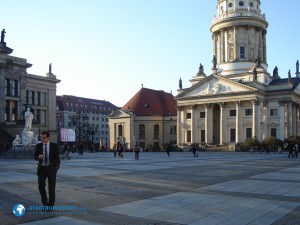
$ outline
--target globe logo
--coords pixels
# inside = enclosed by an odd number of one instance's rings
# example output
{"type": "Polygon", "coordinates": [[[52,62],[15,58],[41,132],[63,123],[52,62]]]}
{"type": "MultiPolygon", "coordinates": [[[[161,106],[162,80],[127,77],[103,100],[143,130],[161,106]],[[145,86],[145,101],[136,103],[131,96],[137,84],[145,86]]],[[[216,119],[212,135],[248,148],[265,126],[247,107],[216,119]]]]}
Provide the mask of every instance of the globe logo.
{"type": "Polygon", "coordinates": [[[24,215],[25,213],[25,207],[21,204],[16,204],[15,206],[14,204],[13,210],[13,214],[18,217],[20,217],[24,215]]]}

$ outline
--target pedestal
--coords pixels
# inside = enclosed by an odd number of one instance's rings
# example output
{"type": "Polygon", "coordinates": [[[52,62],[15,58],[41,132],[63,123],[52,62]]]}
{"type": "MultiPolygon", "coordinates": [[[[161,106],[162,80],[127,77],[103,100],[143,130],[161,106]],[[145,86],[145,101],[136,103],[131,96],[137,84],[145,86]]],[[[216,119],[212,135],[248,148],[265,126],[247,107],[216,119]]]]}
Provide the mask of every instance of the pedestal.
{"type": "Polygon", "coordinates": [[[25,145],[31,145],[33,141],[34,136],[34,132],[30,131],[24,132],[23,130],[22,135],[22,144],[25,145]]]}

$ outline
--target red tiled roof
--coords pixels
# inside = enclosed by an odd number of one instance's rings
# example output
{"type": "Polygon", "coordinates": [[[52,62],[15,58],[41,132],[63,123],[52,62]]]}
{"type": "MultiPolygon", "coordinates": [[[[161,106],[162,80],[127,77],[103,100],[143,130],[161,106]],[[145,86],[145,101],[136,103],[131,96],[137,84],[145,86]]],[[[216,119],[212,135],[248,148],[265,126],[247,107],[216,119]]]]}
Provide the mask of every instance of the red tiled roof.
{"type": "Polygon", "coordinates": [[[167,93],[163,91],[159,91],[145,88],[141,88],[122,108],[121,110],[133,112],[135,115],[142,116],[160,115],[163,116],[177,116],[176,102],[173,95],[169,93],[167,93]]]}

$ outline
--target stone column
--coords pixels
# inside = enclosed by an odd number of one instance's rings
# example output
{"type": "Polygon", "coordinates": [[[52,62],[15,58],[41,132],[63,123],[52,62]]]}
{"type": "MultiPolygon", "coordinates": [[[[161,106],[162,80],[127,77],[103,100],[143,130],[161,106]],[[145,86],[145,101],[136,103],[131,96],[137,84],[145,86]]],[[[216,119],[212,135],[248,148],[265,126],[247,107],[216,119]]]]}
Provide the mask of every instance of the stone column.
{"type": "Polygon", "coordinates": [[[181,125],[183,121],[181,121],[181,114],[180,107],[177,107],[177,145],[180,145],[181,143],[181,125]]]}
{"type": "Polygon", "coordinates": [[[195,105],[192,105],[191,116],[191,143],[194,143],[195,141],[195,133],[196,129],[195,122],[195,105]]]}
{"type": "Polygon", "coordinates": [[[234,58],[235,60],[238,59],[239,55],[238,52],[238,48],[237,50],[238,47],[237,38],[238,40],[237,35],[238,37],[238,32],[237,27],[234,27],[234,58]]]}
{"type": "Polygon", "coordinates": [[[225,56],[224,58],[225,52],[225,45],[224,34],[224,30],[221,30],[221,39],[220,43],[221,47],[220,45],[221,52],[220,63],[223,63],[225,60],[225,56]]]}
{"type": "Polygon", "coordinates": [[[220,145],[224,145],[226,142],[226,129],[225,120],[226,122],[225,113],[225,104],[223,103],[218,104],[220,105],[220,145]]]}
{"type": "Polygon", "coordinates": [[[281,101],[280,106],[280,113],[279,111],[280,115],[279,113],[280,117],[280,123],[279,127],[280,131],[278,132],[280,132],[279,137],[282,141],[283,140],[285,139],[285,103],[282,103],[281,101]]]}
{"type": "Polygon", "coordinates": [[[212,113],[210,107],[210,106],[208,103],[205,107],[205,112],[206,116],[205,121],[205,141],[207,144],[212,142],[212,132],[213,128],[211,123],[212,113]]]}
{"type": "Polygon", "coordinates": [[[293,112],[292,107],[293,103],[291,102],[289,102],[288,105],[288,121],[287,119],[288,123],[288,137],[293,135],[293,112]]]}
{"type": "Polygon", "coordinates": [[[239,143],[241,141],[240,134],[240,102],[236,102],[236,143],[239,143]]]}
{"type": "Polygon", "coordinates": [[[297,106],[294,102],[292,105],[292,136],[296,136],[297,134],[297,119],[296,121],[297,115],[297,106]]]}
{"type": "Polygon", "coordinates": [[[296,111],[296,134],[298,137],[300,132],[299,131],[299,119],[300,113],[299,108],[299,104],[297,104],[296,111]]]}
{"type": "Polygon", "coordinates": [[[253,112],[252,127],[252,137],[254,138],[258,138],[257,135],[257,130],[258,126],[257,121],[258,114],[257,110],[258,108],[257,106],[258,102],[257,100],[253,100],[252,102],[253,106],[253,112]]]}
{"type": "Polygon", "coordinates": [[[268,115],[268,104],[267,102],[263,102],[263,116],[262,114],[263,120],[263,132],[262,137],[263,141],[267,136],[268,138],[268,119],[267,121],[268,115]]]}

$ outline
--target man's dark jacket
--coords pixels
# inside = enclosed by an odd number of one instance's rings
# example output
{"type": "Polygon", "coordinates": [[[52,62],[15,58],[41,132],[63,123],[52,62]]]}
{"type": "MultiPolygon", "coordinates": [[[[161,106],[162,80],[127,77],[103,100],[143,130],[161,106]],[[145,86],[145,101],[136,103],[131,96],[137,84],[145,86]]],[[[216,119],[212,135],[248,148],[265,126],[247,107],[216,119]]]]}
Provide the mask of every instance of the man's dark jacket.
{"type": "MultiPolygon", "coordinates": [[[[50,148],[49,157],[49,163],[50,163],[49,167],[52,169],[58,169],[60,165],[59,150],[57,144],[50,142],[49,150],[50,148]]],[[[39,170],[43,161],[44,160],[39,160],[38,156],[41,154],[43,154],[43,143],[39,143],[38,145],[37,143],[35,150],[34,159],[37,161],[39,161],[38,166],[38,170],[37,172],[39,176],[39,170]]]]}

